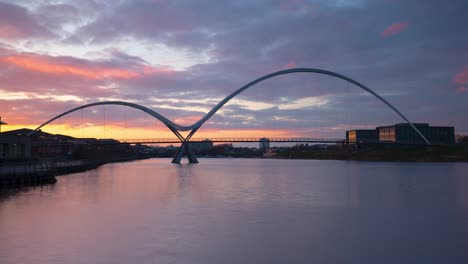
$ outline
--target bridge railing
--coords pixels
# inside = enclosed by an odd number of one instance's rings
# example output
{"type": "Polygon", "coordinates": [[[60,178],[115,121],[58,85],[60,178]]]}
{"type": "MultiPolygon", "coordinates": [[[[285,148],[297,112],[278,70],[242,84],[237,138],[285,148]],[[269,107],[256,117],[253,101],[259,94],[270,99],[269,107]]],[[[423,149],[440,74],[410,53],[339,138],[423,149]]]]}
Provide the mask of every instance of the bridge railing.
{"type": "MultiPolygon", "coordinates": [[[[192,138],[188,141],[191,143],[202,143],[206,142],[217,143],[247,143],[266,142],[279,143],[283,142],[288,143],[337,143],[360,144],[385,144],[408,145],[417,145],[426,144],[422,141],[398,141],[398,142],[374,140],[349,141],[342,138],[305,138],[307,137],[299,138],[264,138],[251,137],[247,138],[192,138]]],[[[78,142],[80,143],[63,141],[58,142],[56,141],[47,141],[33,142],[33,146],[37,147],[46,146],[61,146],[84,145],[92,145],[125,144],[178,144],[182,142],[176,138],[147,138],[145,139],[119,139],[115,141],[105,142],[98,141],[86,142],[78,142]]]]}
{"type": "MultiPolygon", "coordinates": [[[[270,138],[266,139],[262,138],[250,137],[252,138],[208,138],[210,139],[204,138],[191,138],[189,142],[193,143],[214,142],[220,142],[218,143],[225,142],[260,142],[264,141],[271,142],[342,142],[346,139],[332,138],[270,138]]],[[[137,143],[180,143],[180,140],[172,138],[156,138],[154,139],[122,139],[118,140],[124,143],[134,144],[137,143]]]]}
{"type": "MultiPolygon", "coordinates": [[[[206,142],[221,143],[247,143],[251,142],[254,143],[263,141],[281,143],[281,142],[290,143],[335,143],[358,144],[367,144],[400,145],[423,145],[427,144],[422,140],[416,141],[418,140],[400,141],[396,142],[392,141],[370,140],[351,141],[341,138],[269,138],[268,137],[266,141],[265,138],[260,138],[253,137],[249,138],[212,138],[208,139],[204,138],[194,138],[190,139],[189,143],[202,143],[206,142]]],[[[154,139],[126,139],[118,140],[123,143],[132,144],[144,143],[151,144],[149,143],[158,144],[176,144],[180,143],[180,140],[171,138],[156,138],[154,139]]]]}

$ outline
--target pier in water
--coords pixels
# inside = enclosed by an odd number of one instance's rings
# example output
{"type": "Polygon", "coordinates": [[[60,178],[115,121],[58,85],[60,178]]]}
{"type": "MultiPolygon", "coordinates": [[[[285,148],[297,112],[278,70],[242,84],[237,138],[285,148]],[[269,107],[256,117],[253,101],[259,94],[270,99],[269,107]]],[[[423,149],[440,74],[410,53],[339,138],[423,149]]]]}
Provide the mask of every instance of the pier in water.
{"type": "Polygon", "coordinates": [[[18,264],[41,263],[373,263],[468,263],[468,163],[420,163],[247,159],[203,159],[199,165],[173,165],[166,158],[108,164],[94,170],[57,177],[57,184],[32,187],[11,191],[1,191],[0,200],[0,263],[18,264]]]}

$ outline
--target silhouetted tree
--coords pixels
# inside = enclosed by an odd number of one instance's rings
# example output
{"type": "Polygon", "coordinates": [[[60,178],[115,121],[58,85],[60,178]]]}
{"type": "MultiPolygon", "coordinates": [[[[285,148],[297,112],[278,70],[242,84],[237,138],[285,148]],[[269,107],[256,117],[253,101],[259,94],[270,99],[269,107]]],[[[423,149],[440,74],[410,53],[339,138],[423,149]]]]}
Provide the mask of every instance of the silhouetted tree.
{"type": "Polygon", "coordinates": [[[456,139],[457,144],[468,144],[468,135],[458,135],[457,134],[456,139]]]}

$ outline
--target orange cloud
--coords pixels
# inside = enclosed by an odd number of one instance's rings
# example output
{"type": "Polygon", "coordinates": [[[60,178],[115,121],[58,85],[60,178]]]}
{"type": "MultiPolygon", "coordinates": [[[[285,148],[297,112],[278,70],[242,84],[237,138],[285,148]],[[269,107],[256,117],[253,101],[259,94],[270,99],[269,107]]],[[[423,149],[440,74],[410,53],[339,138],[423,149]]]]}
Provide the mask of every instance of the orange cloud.
{"type": "Polygon", "coordinates": [[[3,58],[4,62],[15,65],[22,68],[44,73],[62,75],[60,74],[74,75],[90,79],[117,78],[122,79],[130,79],[139,77],[144,75],[148,75],[158,73],[171,73],[174,71],[167,67],[162,67],[158,68],[145,65],[138,65],[137,70],[129,69],[123,69],[116,67],[111,67],[99,65],[74,65],[60,61],[40,56],[30,55],[13,55],[3,58]]]}
{"type": "Polygon", "coordinates": [[[383,37],[386,37],[397,34],[407,29],[409,25],[409,23],[407,22],[400,22],[392,24],[389,26],[383,31],[379,34],[383,37]]]}

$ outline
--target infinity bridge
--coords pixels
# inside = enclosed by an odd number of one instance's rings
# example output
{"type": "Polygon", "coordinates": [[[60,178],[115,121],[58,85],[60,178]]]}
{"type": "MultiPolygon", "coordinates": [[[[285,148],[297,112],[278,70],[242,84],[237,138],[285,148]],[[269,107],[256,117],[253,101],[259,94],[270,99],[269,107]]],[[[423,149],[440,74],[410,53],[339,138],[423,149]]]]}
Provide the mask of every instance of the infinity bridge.
{"type": "Polygon", "coordinates": [[[371,89],[352,79],[343,75],[330,71],[320,69],[308,68],[294,68],[271,73],[261,77],[245,85],[232,93],[222,100],[199,120],[190,126],[183,126],[175,123],[155,111],[140,105],[128,102],[116,101],[108,101],[92,103],[77,107],[58,115],[39,126],[32,132],[29,135],[33,134],[44,126],[61,117],[84,108],[92,107],[100,105],[121,105],[137,109],[147,113],[160,121],[170,129],[178,139],[178,141],[173,143],[181,143],[177,153],[172,162],[179,164],[183,156],[187,156],[190,163],[198,163],[197,159],[190,151],[188,143],[192,141],[191,139],[201,126],[215,114],[222,107],[233,98],[252,86],[258,83],[271,78],[282,75],[294,73],[314,73],[328,75],[336,78],[341,79],[353,84],[358,87],[373,95],[398,115],[411,126],[414,131],[423,139],[426,144],[431,144],[418,129],[398,110],[391,104],[371,89]],[[179,131],[190,131],[186,137],[181,135],[179,131]]]}

